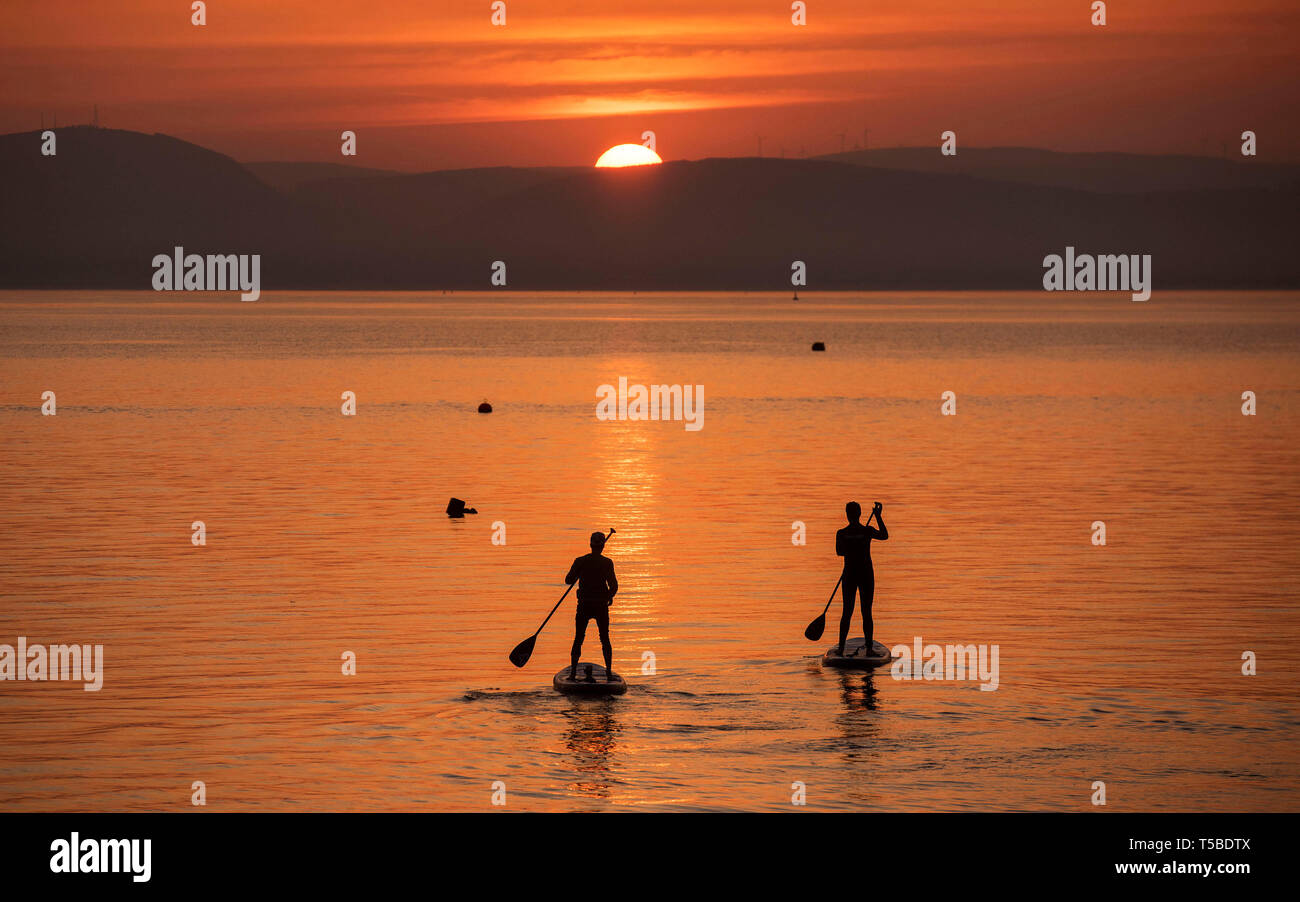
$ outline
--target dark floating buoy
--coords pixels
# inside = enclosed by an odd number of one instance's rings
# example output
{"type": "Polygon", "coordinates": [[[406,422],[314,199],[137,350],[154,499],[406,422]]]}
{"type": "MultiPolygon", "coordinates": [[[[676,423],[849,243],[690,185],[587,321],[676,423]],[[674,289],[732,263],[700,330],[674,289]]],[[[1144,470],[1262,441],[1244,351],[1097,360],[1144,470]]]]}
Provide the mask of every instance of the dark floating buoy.
{"type": "Polygon", "coordinates": [[[825,346],[824,342],[819,341],[813,343],[811,349],[813,351],[825,351],[825,346]]]}
{"type": "Polygon", "coordinates": [[[796,289],[795,291],[794,289],[792,300],[794,301],[798,301],[799,297],[796,289]]]}
{"type": "Polygon", "coordinates": [[[446,512],[449,517],[460,518],[467,514],[478,514],[475,509],[467,507],[463,500],[454,497],[449,500],[446,512]]]}
{"type": "Polygon", "coordinates": [[[481,402],[477,409],[478,413],[490,413],[494,411],[491,404],[485,400],[486,401],[481,402]]]}

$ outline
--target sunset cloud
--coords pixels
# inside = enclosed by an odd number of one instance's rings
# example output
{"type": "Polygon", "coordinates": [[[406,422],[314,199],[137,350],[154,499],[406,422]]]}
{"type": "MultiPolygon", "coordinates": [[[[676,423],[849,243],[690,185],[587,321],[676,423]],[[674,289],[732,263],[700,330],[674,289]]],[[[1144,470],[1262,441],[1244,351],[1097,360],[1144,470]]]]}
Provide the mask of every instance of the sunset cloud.
{"type": "MultiPolygon", "coordinates": [[[[992,9],[953,0],[918,0],[877,11],[839,0],[812,3],[806,28],[790,25],[788,5],[723,0],[707,4],[663,2],[509,4],[508,27],[492,28],[486,2],[454,8],[414,1],[299,0],[271,5],[247,0],[211,3],[207,27],[189,25],[188,4],[148,0],[113,5],[77,0],[9,0],[0,11],[1,129],[11,131],[36,127],[42,113],[85,122],[94,103],[107,124],[211,141],[238,155],[259,157],[306,130],[413,128],[663,114],[695,114],[675,145],[685,155],[728,144],[740,153],[754,144],[754,133],[772,133],[792,145],[801,139],[778,110],[825,107],[827,119],[818,146],[838,132],[872,127],[883,141],[931,140],[942,127],[1003,123],[1013,110],[1043,110],[1039,128],[1024,120],[995,142],[1058,146],[1071,130],[1060,114],[1063,97],[1094,118],[1104,99],[1112,113],[1088,126],[1114,149],[1193,151],[1213,134],[1241,129],[1237,118],[1271,134],[1264,146],[1293,153],[1300,144],[1290,117],[1298,71],[1289,39],[1300,19],[1288,3],[1265,0],[1169,0],[1115,8],[1106,29],[1089,26],[1086,6],[1009,0],[992,9]],[[723,121],[709,112],[751,110],[741,134],[725,135],[723,121]],[[1140,137],[1153,114],[1161,124],[1163,143],[1140,137]]],[[[517,162],[558,162],[589,156],[589,148],[534,147],[544,158],[517,162]]]]}

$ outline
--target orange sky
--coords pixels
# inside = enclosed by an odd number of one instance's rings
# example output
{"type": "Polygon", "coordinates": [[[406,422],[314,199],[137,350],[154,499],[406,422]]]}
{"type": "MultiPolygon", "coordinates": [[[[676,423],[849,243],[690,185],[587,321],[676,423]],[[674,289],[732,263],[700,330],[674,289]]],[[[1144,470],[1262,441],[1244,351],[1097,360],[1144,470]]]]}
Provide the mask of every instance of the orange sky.
{"type": "Polygon", "coordinates": [[[664,159],[754,154],[761,134],[765,155],[825,153],[862,143],[866,128],[870,145],[938,144],[940,131],[953,128],[964,146],[1023,145],[1069,150],[1218,153],[1246,128],[1258,132],[1261,160],[1300,160],[1300,127],[1295,122],[1300,8],[1291,0],[1111,0],[1105,29],[1089,25],[1091,0],[808,0],[808,26],[793,27],[788,0],[507,0],[507,27],[490,25],[490,0],[209,0],[207,26],[190,25],[190,0],[4,0],[0,14],[0,132],[37,128],[43,111],[65,123],[87,121],[96,102],[103,125],[177,135],[245,159],[340,160],[338,133],[347,128],[358,132],[358,165],[419,169],[505,164],[590,164],[607,147],[655,129],[664,159]]]}

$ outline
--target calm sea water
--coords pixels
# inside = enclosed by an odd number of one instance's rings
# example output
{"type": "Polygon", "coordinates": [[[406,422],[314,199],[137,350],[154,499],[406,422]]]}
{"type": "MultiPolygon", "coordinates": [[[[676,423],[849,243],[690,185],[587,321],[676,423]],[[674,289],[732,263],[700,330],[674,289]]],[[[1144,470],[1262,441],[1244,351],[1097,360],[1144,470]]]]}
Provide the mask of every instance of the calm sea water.
{"type": "MultiPolygon", "coordinates": [[[[9,291],[0,300],[0,643],[102,643],[106,660],[102,692],[64,683],[0,682],[0,808],[32,810],[189,810],[192,781],[205,781],[209,810],[490,810],[494,781],[505,781],[509,810],[791,810],[792,782],[806,784],[807,810],[1091,810],[1092,781],[1106,781],[1108,810],[1294,810],[1300,801],[1296,546],[1300,538],[1300,300],[1296,294],[1157,294],[1145,305],[1116,296],[946,294],[769,296],[270,294],[249,305],[227,296],[9,291]],[[818,644],[801,635],[837,581],[833,538],[848,499],[882,502],[892,539],[875,547],[877,639],[999,645],[999,689],[823,671],[818,644]],[[506,654],[542,622],[589,531],[616,527],[609,549],[622,584],[614,610],[615,665],[633,685],[622,699],[574,701],[550,689],[572,637],[572,599],[547,627],[527,668],[513,669],[506,654]],[[691,433],[679,422],[600,422],[593,416],[597,386],[618,381],[704,385],[704,429],[691,433]],[[480,510],[462,521],[442,513],[453,494],[480,510]],[[45,390],[57,393],[57,417],[39,415],[45,390]],[[942,392],[956,392],[957,416],[940,416],[942,392]],[[207,547],[191,545],[192,521],[206,522],[207,547]],[[358,415],[341,416],[342,392],[356,392],[358,415]],[[1258,394],[1258,416],[1240,414],[1245,390],[1258,394]],[[1243,651],[1258,655],[1258,675],[1241,675],[1243,651]],[[1105,521],[1108,545],[1091,544],[1093,521],[1105,521]],[[791,543],[793,522],[806,523],[807,545],[791,543]],[[343,653],[356,653],[357,675],[341,674],[343,653]],[[506,545],[492,544],[493,522],[505,522],[506,545]]],[[[585,658],[600,660],[593,628],[585,658]]]]}

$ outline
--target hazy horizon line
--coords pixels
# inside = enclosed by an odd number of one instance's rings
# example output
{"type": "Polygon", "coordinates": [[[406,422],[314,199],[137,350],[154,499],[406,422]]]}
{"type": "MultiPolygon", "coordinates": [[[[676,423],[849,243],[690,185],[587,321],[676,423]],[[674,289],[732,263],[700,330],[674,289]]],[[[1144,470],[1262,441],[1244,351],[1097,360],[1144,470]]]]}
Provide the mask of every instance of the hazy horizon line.
{"type": "MultiPolygon", "coordinates": [[[[456,166],[426,169],[368,165],[347,159],[275,158],[243,159],[190,139],[162,131],[149,132],[81,122],[59,126],[45,125],[44,130],[84,129],[98,131],[127,133],[149,137],[161,137],[183,142],[226,157],[242,165],[284,164],[289,165],[309,164],[408,175],[481,169],[582,169],[597,168],[592,164],[491,164],[479,166],[456,166]]],[[[1047,155],[1100,157],[1113,156],[1152,159],[1178,159],[1212,161],[1242,164],[1245,160],[1229,156],[1176,152],[1148,152],[1125,150],[1062,150],[1023,144],[961,146],[961,152],[1002,151],[1030,151],[1047,155]]],[[[699,162],[714,160],[770,160],[835,162],[837,158],[861,154],[871,154],[904,151],[939,151],[939,145],[901,144],[868,148],[859,148],[800,156],[743,154],[739,155],[709,155],[697,157],[665,157],[661,164],[699,162]]],[[[1300,161],[1252,161],[1249,165],[1300,168],[1300,161]]],[[[0,133],[0,139],[28,135],[41,136],[43,129],[39,128],[0,133]]]]}

